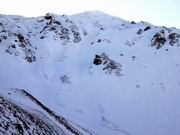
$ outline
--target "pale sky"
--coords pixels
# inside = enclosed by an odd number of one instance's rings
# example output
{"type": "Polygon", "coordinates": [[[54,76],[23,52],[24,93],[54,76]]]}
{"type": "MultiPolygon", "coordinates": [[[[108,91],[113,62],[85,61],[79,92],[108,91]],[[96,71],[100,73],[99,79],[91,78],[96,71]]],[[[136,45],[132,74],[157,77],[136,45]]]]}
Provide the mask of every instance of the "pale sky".
{"type": "Polygon", "coordinates": [[[180,0],[0,0],[0,14],[6,14],[21,15],[30,17],[35,16],[33,17],[38,16],[46,14],[47,12],[51,12],[57,14],[73,14],[86,11],[93,10],[98,10],[107,13],[111,15],[117,16],[126,20],[132,21],[133,20],[138,22],[139,21],[146,21],[156,25],[167,26],[171,27],[169,26],[180,28],[180,0]]]}

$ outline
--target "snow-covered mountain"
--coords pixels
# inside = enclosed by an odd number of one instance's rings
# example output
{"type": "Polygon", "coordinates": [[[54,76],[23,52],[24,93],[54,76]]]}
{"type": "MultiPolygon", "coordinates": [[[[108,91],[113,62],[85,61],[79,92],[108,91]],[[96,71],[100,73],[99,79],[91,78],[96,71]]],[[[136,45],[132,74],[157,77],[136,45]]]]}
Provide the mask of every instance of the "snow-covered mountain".
{"type": "Polygon", "coordinates": [[[14,16],[0,15],[0,116],[0,134],[46,134],[107,135],[180,135],[180,107],[179,109],[180,98],[180,30],[175,28],[171,28],[155,26],[146,22],[129,22],[119,18],[105,14],[101,12],[94,11],[69,16],[67,15],[57,15],[49,13],[44,16],[33,18],[27,18],[20,16],[14,16]]]}

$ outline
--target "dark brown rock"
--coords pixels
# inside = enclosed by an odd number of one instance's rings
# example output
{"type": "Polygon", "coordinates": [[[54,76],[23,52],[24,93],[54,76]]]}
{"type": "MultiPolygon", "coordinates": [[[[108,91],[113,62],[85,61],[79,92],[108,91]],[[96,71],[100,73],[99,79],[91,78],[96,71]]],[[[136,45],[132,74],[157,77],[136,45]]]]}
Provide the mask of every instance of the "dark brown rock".
{"type": "Polygon", "coordinates": [[[170,33],[168,37],[170,40],[170,45],[172,45],[172,46],[178,42],[180,37],[180,34],[175,33],[171,33],[171,35],[170,33]]]}
{"type": "Polygon", "coordinates": [[[156,46],[157,49],[161,48],[165,43],[166,42],[166,38],[164,34],[166,32],[163,31],[159,31],[161,32],[156,33],[153,37],[151,41],[152,41],[152,46],[151,44],[152,48],[154,46],[156,46]]]}
{"type": "Polygon", "coordinates": [[[103,61],[99,58],[95,58],[93,63],[96,65],[101,65],[103,61]]]}

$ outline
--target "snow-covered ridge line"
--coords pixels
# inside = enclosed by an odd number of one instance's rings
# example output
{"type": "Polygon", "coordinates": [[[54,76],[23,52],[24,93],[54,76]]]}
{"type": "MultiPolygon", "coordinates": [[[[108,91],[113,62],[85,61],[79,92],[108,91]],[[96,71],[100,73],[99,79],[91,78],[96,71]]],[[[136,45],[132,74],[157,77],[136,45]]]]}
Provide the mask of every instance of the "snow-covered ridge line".
{"type": "Polygon", "coordinates": [[[6,135],[13,134],[19,134],[24,135],[29,134],[33,134],[35,135],[45,133],[43,134],[67,135],[69,134],[63,129],[62,129],[58,126],[52,121],[47,117],[40,112],[36,111],[38,110],[33,110],[33,112],[28,112],[30,111],[25,108],[20,106],[13,101],[10,100],[5,97],[0,95],[0,109],[1,107],[0,116],[1,116],[0,123],[0,134],[6,135]]]}
{"type": "MultiPolygon", "coordinates": [[[[4,51],[9,54],[20,57],[26,60],[27,62],[32,63],[37,61],[37,50],[41,46],[37,43],[41,44],[49,40],[57,41],[60,45],[77,44],[87,39],[86,37],[92,35],[96,35],[97,37],[101,33],[106,33],[106,31],[112,30],[119,31],[119,33],[125,33],[132,30],[132,37],[123,43],[129,46],[134,46],[138,42],[143,40],[147,34],[150,38],[147,42],[147,46],[155,47],[158,49],[166,44],[170,44],[172,46],[179,46],[180,38],[180,31],[176,29],[169,28],[163,27],[157,27],[153,25],[146,23],[142,22],[138,23],[125,21],[121,19],[105,14],[93,11],[95,12],[87,12],[80,14],[69,16],[64,15],[60,16],[56,15],[52,13],[48,13],[44,16],[39,17],[35,18],[27,18],[16,16],[6,16],[0,15],[0,44],[2,44],[2,48],[1,51],[4,51]],[[134,34],[134,29],[136,31],[134,34]],[[36,42],[33,40],[36,39],[36,42]]],[[[109,39],[98,38],[97,41],[91,41],[91,45],[95,45],[95,42],[100,43],[112,43],[109,39]]]]}
{"type": "Polygon", "coordinates": [[[63,117],[58,115],[47,107],[42,104],[42,103],[30,94],[23,89],[22,90],[18,89],[18,91],[21,91],[23,95],[30,99],[40,107],[43,109],[54,118],[56,119],[54,120],[56,120],[71,132],[76,135],[82,135],[82,133],[81,133],[72,126],[71,126],[69,122],[68,124],[68,121],[64,118],[63,117]]]}
{"type": "MultiPolygon", "coordinates": [[[[1,97],[0,103],[1,105],[5,104],[2,102],[7,102],[5,103],[14,106],[13,108],[17,108],[17,110],[22,110],[23,113],[25,110],[26,114],[32,115],[31,114],[31,112],[28,112],[28,108],[26,111],[26,106],[28,106],[28,105],[25,100],[24,102],[25,103],[20,103],[19,105],[19,101],[16,101],[16,98],[18,97],[15,97],[16,95],[13,96],[14,93],[16,93],[20,96],[24,96],[22,97],[26,100],[29,99],[30,101],[35,103],[38,107],[34,108],[34,109],[38,110],[42,113],[44,112],[40,111],[41,109],[45,111],[49,116],[45,116],[48,118],[50,115],[56,121],[61,125],[63,125],[65,129],[71,133],[71,134],[78,135],[82,135],[84,133],[92,135],[94,135],[90,132],[85,130],[81,127],[77,127],[79,128],[77,129],[70,124],[66,119],[61,116],[58,115],[47,107],[41,103],[41,102],[26,91],[23,89],[11,89],[4,93],[2,89],[0,92],[0,99],[1,97]],[[84,130],[82,134],[81,131],[78,130],[84,130]]],[[[0,128],[0,131],[4,131],[1,128],[3,127],[1,124],[0,128]]],[[[7,109],[9,109],[4,106],[3,110],[7,109]]],[[[61,134],[61,132],[57,133],[55,134],[61,134]]],[[[50,124],[52,123],[48,123],[46,124],[50,124]]],[[[21,114],[20,111],[19,113],[21,114]]],[[[3,115],[2,113],[1,116],[3,115]]],[[[23,130],[23,125],[22,128],[23,130]]],[[[67,131],[62,131],[65,132],[67,131]]],[[[45,113],[44,115],[46,115],[45,113]]],[[[24,134],[24,131],[23,132],[24,134]]]]}

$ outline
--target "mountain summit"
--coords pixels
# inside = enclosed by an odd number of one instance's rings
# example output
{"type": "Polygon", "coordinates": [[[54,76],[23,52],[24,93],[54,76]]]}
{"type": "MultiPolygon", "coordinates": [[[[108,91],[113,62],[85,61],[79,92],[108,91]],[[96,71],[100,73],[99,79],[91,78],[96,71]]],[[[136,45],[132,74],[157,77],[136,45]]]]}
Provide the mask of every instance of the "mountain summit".
{"type": "Polygon", "coordinates": [[[93,11],[69,16],[67,15],[58,15],[51,13],[35,18],[27,18],[19,16],[12,16],[0,15],[0,116],[0,134],[52,134],[69,135],[73,134],[78,135],[180,135],[180,110],[179,106],[180,98],[180,38],[180,30],[175,28],[170,28],[157,26],[144,22],[139,23],[126,21],[117,17],[111,16],[98,11],[93,11]]]}

